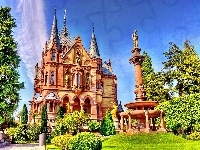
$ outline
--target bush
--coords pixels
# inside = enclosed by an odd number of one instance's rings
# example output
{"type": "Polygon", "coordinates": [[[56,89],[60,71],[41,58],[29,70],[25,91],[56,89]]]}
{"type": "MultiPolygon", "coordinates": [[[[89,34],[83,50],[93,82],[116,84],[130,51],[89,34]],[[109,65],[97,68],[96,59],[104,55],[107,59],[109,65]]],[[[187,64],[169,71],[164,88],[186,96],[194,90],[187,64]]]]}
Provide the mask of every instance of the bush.
{"type": "Polygon", "coordinates": [[[196,131],[195,131],[189,135],[186,136],[186,139],[191,140],[200,140],[200,133],[196,131]]]}
{"type": "Polygon", "coordinates": [[[82,126],[88,123],[89,119],[90,118],[88,114],[87,114],[83,111],[74,111],[74,112],[66,114],[62,120],[63,128],[68,130],[66,131],[68,132],[72,132],[74,136],[76,134],[80,131],[80,130],[82,126]]]}
{"type": "Polygon", "coordinates": [[[107,136],[116,134],[114,123],[112,117],[112,116],[109,109],[106,111],[106,115],[104,119],[103,117],[100,127],[100,134],[107,136]]]}
{"type": "Polygon", "coordinates": [[[72,135],[68,134],[64,134],[66,135],[55,136],[51,141],[51,143],[58,147],[62,148],[63,149],[67,149],[65,150],[69,149],[69,142],[72,137],[72,135]]]}
{"type": "Polygon", "coordinates": [[[99,122],[95,121],[91,121],[88,123],[88,127],[89,131],[93,132],[94,131],[98,131],[100,127],[100,126],[99,122]]]}
{"type": "Polygon", "coordinates": [[[26,125],[19,125],[19,126],[15,128],[14,139],[15,142],[18,143],[27,143],[24,141],[28,141],[28,139],[26,133],[26,125]]]}
{"type": "Polygon", "coordinates": [[[35,141],[39,140],[40,128],[41,127],[37,124],[31,124],[33,125],[28,125],[27,132],[27,136],[29,141],[35,141]]]}
{"type": "Polygon", "coordinates": [[[69,149],[72,150],[101,150],[102,148],[102,143],[101,138],[96,135],[92,133],[86,132],[81,132],[83,133],[78,133],[76,136],[72,137],[72,138],[69,143],[69,149]]]}

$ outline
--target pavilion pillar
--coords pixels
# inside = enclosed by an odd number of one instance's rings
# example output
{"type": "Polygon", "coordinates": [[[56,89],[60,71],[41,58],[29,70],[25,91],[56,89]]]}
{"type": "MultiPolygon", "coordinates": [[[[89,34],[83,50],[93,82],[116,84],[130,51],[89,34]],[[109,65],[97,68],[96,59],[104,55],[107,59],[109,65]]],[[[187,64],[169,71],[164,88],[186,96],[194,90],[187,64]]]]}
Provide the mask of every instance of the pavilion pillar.
{"type": "Polygon", "coordinates": [[[156,118],[152,118],[152,126],[153,124],[152,130],[155,131],[156,131],[156,125],[155,127],[156,121],[155,122],[156,118]]]}
{"type": "Polygon", "coordinates": [[[129,114],[128,117],[128,125],[129,127],[127,128],[132,129],[131,114],[129,114]]]}
{"type": "Polygon", "coordinates": [[[121,128],[120,126],[122,133],[124,129],[124,116],[121,116],[120,124],[121,128]]]}
{"type": "Polygon", "coordinates": [[[137,128],[139,132],[140,130],[140,121],[141,120],[137,119],[137,128]]]}
{"type": "Polygon", "coordinates": [[[126,117],[125,119],[126,131],[128,131],[128,125],[126,117]]]}
{"type": "Polygon", "coordinates": [[[165,126],[164,120],[163,111],[161,111],[160,114],[160,122],[161,120],[160,127],[160,131],[166,132],[164,131],[166,131],[165,126]]]}
{"type": "Polygon", "coordinates": [[[148,132],[150,131],[149,120],[148,110],[145,111],[146,123],[146,127],[145,131],[148,132]]]}

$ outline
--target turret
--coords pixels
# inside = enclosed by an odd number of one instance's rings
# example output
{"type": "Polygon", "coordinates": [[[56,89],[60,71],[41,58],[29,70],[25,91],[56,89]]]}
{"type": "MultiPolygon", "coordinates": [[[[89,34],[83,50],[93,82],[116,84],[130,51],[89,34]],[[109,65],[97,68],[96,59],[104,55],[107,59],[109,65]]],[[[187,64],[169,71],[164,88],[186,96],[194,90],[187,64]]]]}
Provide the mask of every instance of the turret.
{"type": "Polygon", "coordinates": [[[92,58],[100,58],[100,56],[97,44],[96,38],[94,32],[94,24],[93,26],[93,30],[91,39],[89,51],[91,59],[92,58]]]}
{"type": "Polygon", "coordinates": [[[68,30],[66,24],[66,9],[64,12],[64,23],[63,28],[59,36],[61,46],[62,45],[69,45],[67,46],[71,47],[73,43],[72,43],[69,31],[68,30]]]}
{"type": "Polygon", "coordinates": [[[56,7],[55,10],[54,18],[51,31],[50,38],[48,44],[48,49],[51,49],[54,43],[56,44],[57,49],[60,49],[60,42],[58,36],[57,20],[56,15],[56,7]]]}

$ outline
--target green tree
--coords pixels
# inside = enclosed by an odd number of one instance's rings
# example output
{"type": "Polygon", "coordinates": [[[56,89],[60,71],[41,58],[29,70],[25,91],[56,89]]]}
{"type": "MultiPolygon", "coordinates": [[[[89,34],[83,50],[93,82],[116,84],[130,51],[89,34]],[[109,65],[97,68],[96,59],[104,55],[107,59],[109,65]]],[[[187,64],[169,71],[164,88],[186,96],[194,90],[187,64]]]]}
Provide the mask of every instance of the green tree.
{"type": "Polygon", "coordinates": [[[192,94],[185,96],[175,98],[169,101],[168,101],[161,103],[158,105],[158,109],[163,110],[165,113],[165,119],[167,128],[172,130],[176,133],[178,133],[179,128],[181,131],[188,132],[192,132],[196,130],[199,130],[200,120],[200,95],[199,93],[197,94],[192,94]]]}
{"type": "Polygon", "coordinates": [[[142,74],[144,87],[146,91],[147,100],[152,101],[156,101],[160,102],[171,99],[170,98],[170,95],[168,93],[168,89],[164,88],[164,80],[162,80],[161,72],[155,73],[153,68],[151,59],[149,55],[144,51],[143,54],[144,58],[145,58],[143,62],[142,63],[142,74]]]}
{"type": "Polygon", "coordinates": [[[58,109],[57,115],[57,119],[61,119],[64,118],[64,114],[62,106],[59,106],[58,109]]]}
{"type": "Polygon", "coordinates": [[[23,106],[23,107],[21,115],[21,123],[23,124],[27,124],[28,120],[28,111],[25,103],[23,106]]]}
{"type": "Polygon", "coordinates": [[[0,7],[0,59],[0,111],[0,125],[7,120],[9,120],[12,116],[18,105],[20,99],[19,97],[19,93],[18,93],[20,89],[24,88],[24,83],[20,83],[19,80],[19,74],[18,69],[20,61],[20,58],[17,52],[16,47],[17,49],[17,44],[13,37],[12,32],[13,32],[13,28],[16,27],[15,19],[11,16],[10,11],[11,9],[8,7],[0,7]]]}
{"type": "Polygon", "coordinates": [[[47,110],[47,105],[45,104],[42,108],[41,121],[41,127],[40,132],[43,133],[47,133],[47,123],[48,119],[47,110]]]}
{"type": "Polygon", "coordinates": [[[167,58],[167,62],[163,62],[164,66],[163,71],[163,76],[165,83],[169,88],[172,95],[172,96],[176,95],[181,96],[192,94],[200,92],[200,60],[198,56],[198,55],[194,49],[194,46],[190,45],[190,43],[187,39],[184,43],[184,45],[183,50],[180,50],[178,46],[177,47],[174,43],[170,43],[170,47],[169,51],[164,53],[165,57],[167,58]]]}
{"type": "Polygon", "coordinates": [[[116,133],[114,123],[112,117],[112,116],[109,109],[106,111],[106,115],[102,120],[100,127],[100,132],[101,134],[106,136],[111,135],[117,134],[116,133]]]}

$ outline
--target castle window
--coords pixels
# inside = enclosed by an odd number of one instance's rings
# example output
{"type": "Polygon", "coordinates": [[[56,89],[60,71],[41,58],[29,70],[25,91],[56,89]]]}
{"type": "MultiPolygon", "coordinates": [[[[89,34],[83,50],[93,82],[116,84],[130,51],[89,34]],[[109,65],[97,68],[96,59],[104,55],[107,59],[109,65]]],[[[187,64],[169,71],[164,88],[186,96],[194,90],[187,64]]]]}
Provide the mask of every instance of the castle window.
{"type": "Polygon", "coordinates": [[[101,69],[101,65],[99,64],[97,64],[97,69],[100,70],[101,69]]]}
{"type": "Polygon", "coordinates": [[[99,82],[96,82],[96,88],[99,89],[99,82]]]}
{"type": "Polygon", "coordinates": [[[55,50],[52,50],[52,54],[51,61],[55,61],[55,50]]]}
{"type": "Polygon", "coordinates": [[[103,94],[104,92],[104,85],[102,81],[101,83],[101,87],[103,94]]]}
{"type": "Polygon", "coordinates": [[[54,72],[52,70],[51,75],[50,84],[52,84],[53,86],[54,82],[54,72]]]}
{"type": "Polygon", "coordinates": [[[48,72],[46,72],[45,79],[45,86],[48,82],[48,72]]]}
{"type": "Polygon", "coordinates": [[[78,74],[78,85],[82,84],[81,83],[81,76],[82,75],[78,74]]]}

